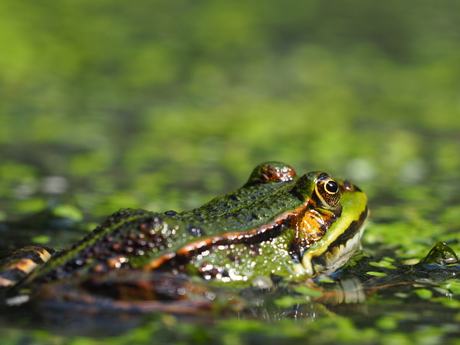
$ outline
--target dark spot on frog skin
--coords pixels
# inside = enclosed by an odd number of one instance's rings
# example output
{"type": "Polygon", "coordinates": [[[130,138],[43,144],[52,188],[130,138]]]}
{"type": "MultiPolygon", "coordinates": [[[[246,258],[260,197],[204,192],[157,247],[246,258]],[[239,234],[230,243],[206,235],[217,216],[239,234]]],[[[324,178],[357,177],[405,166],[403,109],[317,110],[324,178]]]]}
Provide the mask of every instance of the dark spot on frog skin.
{"type": "Polygon", "coordinates": [[[261,219],[261,218],[260,214],[254,213],[253,213],[247,217],[246,220],[248,222],[253,222],[251,221],[256,220],[261,219]]]}
{"type": "Polygon", "coordinates": [[[187,227],[186,225],[186,230],[191,234],[196,237],[200,237],[205,235],[205,233],[203,229],[199,227],[188,225],[187,227]]]}
{"type": "Polygon", "coordinates": [[[227,278],[229,278],[229,274],[227,270],[220,266],[211,264],[212,263],[207,262],[203,262],[200,266],[198,270],[199,273],[201,277],[205,280],[219,279],[221,280],[227,278]]]}
{"type": "Polygon", "coordinates": [[[13,281],[18,281],[26,277],[27,275],[26,273],[19,269],[10,269],[2,272],[2,278],[7,279],[13,281]]]}
{"type": "Polygon", "coordinates": [[[236,254],[237,253],[233,253],[229,255],[228,254],[228,259],[232,262],[236,264],[239,264],[240,260],[240,255],[236,254]]]}
{"type": "Polygon", "coordinates": [[[258,220],[262,218],[261,217],[259,214],[253,213],[245,219],[247,220],[245,221],[250,222],[254,220],[258,220]]]}
{"type": "Polygon", "coordinates": [[[253,243],[255,244],[251,244],[247,245],[249,252],[250,255],[254,257],[262,254],[262,251],[258,243],[253,243]]]}
{"type": "Polygon", "coordinates": [[[169,216],[173,216],[177,214],[177,212],[173,210],[169,210],[165,212],[164,213],[164,214],[169,216]]]}
{"type": "Polygon", "coordinates": [[[283,279],[283,277],[279,275],[273,274],[271,274],[270,278],[272,281],[274,285],[274,286],[278,286],[278,285],[283,279]]]}
{"type": "Polygon", "coordinates": [[[239,201],[240,199],[240,197],[239,196],[235,194],[232,194],[228,196],[228,199],[232,201],[239,201]]]}
{"type": "Polygon", "coordinates": [[[254,217],[251,215],[246,218],[246,222],[248,222],[248,223],[254,220],[254,217]]]}

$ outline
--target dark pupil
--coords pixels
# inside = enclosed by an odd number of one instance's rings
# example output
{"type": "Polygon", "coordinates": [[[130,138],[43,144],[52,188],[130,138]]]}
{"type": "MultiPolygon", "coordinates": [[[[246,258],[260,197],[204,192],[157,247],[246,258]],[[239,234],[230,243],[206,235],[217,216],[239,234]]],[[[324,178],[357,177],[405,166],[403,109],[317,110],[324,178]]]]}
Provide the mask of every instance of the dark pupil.
{"type": "Polygon", "coordinates": [[[330,193],[336,193],[338,190],[338,186],[336,182],[334,181],[331,181],[327,182],[326,186],[326,190],[330,193]]]}

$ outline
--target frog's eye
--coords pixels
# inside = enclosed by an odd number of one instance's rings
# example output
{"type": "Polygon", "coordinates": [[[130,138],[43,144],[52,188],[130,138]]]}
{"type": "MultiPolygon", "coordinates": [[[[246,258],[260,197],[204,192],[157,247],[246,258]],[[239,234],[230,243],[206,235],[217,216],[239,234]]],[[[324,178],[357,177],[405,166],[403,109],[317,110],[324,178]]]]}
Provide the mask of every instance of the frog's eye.
{"type": "Polygon", "coordinates": [[[340,199],[340,191],[338,183],[333,179],[329,177],[323,179],[319,179],[316,186],[316,191],[317,195],[324,204],[325,206],[334,207],[339,203],[340,199]]]}
{"type": "Polygon", "coordinates": [[[324,188],[327,193],[332,194],[336,194],[338,191],[338,185],[336,181],[332,180],[331,180],[326,183],[324,188]]]}

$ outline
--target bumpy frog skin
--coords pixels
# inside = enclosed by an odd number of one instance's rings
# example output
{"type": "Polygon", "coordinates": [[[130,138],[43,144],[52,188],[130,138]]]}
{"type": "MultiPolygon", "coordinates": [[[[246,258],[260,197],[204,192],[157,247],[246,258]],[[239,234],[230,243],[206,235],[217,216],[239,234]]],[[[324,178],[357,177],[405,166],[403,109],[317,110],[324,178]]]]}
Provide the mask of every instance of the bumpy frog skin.
{"type": "Polygon", "coordinates": [[[267,162],[256,167],[246,184],[232,193],[214,199],[200,208],[180,213],[173,211],[158,213],[143,210],[123,209],[115,213],[79,242],[66,250],[57,253],[48,248],[33,246],[18,250],[5,260],[0,271],[0,287],[12,286],[22,280],[31,285],[39,286],[49,282],[65,281],[69,278],[88,279],[117,271],[134,270],[141,272],[167,272],[171,274],[183,273],[220,283],[237,282],[249,284],[258,276],[278,276],[288,279],[306,278],[335,271],[346,262],[359,246],[359,242],[368,213],[366,195],[348,181],[335,180],[323,172],[311,172],[298,178],[290,166],[277,162],[267,162]]]}

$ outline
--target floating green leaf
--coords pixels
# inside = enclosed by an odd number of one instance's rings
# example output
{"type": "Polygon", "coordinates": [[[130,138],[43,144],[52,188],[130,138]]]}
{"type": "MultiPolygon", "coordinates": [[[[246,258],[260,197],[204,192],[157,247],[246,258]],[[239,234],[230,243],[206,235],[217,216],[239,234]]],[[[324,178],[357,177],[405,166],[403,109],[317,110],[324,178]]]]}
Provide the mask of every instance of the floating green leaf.
{"type": "Polygon", "coordinates": [[[324,293],[320,291],[315,289],[309,288],[305,286],[299,286],[293,289],[295,290],[295,291],[304,295],[312,297],[321,297],[323,294],[324,293]]]}
{"type": "Polygon", "coordinates": [[[376,267],[381,267],[391,269],[396,269],[396,268],[392,263],[388,261],[383,260],[379,262],[369,262],[369,265],[376,267]]]}
{"type": "Polygon", "coordinates": [[[430,299],[433,295],[432,291],[427,289],[416,289],[412,291],[417,294],[420,298],[425,299],[430,299]]]}
{"type": "Polygon", "coordinates": [[[369,271],[365,273],[372,276],[387,276],[387,274],[383,272],[369,271]]]}

